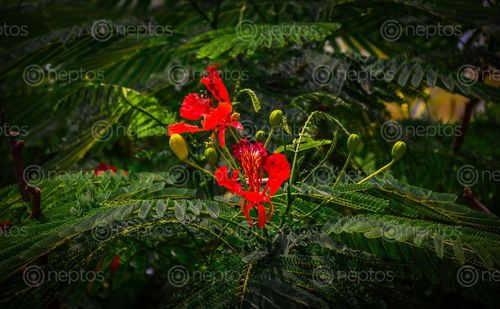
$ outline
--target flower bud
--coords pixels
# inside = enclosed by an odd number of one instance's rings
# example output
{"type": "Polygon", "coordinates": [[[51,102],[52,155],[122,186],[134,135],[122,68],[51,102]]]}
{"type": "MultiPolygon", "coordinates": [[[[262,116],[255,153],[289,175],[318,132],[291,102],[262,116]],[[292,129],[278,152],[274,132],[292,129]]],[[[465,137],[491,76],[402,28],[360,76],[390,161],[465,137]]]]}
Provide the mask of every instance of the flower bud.
{"type": "Polygon", "coordinates": [[[258,130],[255,137],[256,141],[256,142],[260,142],[261,143],[265,142],[266,138],[266,134],[263,130],[259,130],[259,132],[258,130]]]}
{"type": "Polygon", "coordinates": [[[234,112],[233,114],[232,112],[231,120],[234,121],[239,121],[240,117],[240,113],[234,112]]]}
{"type": "Polygon", "coordinates": [[[182,161],[186,160],[188,156],[188,149],[185,141],[183,137],[179,134],[173,134],[170,138],[169,143],[171,149],[174,154],[182,161]]]}
{"type": "Polygon", "coordinates": [[[282,125],[283,121],[283,112],[280,110],[275,110],[270,114],[269,121],[271,127],[277,127],[282,125]]]}
{"type": "Polygon", "coordinates": [[[406,151],[407,146],[406,146],[405,142],[401,141],[397,141],[393,146],[391,153],[393,160],[396,161],[402,158],[406,151]]]}
{"type": "Polygon", "coordinates": [[[350,153],[355,153],[359,151],[361,144],[361,140],[358,134],[351,134],[348,139],[347,144],[348,149],[350,153]]]}
{"type": "Polygon", "coordinates": [[[212,147],[208,147],[210,148],[206,148],[204,154],[206,162],[210,164],[211,165],[215,165],[216,161],[217,163],[218,156],[216,150],[212,147]]]}

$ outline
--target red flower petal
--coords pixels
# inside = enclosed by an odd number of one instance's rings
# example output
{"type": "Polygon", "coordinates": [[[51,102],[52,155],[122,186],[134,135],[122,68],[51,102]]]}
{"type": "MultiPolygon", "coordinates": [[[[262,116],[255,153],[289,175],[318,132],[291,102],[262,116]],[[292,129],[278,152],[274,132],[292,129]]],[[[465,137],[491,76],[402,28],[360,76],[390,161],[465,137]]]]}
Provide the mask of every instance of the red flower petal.
{"type": "Polygon", "coordinates": [[[270,201],[269,197],[261,193],[253,191],[242,191],[241,194],[245,199],[247,203],[245,208],[244,208],[243,212],[249,224],[253,227],[253,223],[250,217],[249,213],[251,209],[256,206],[258,211],[258,227],[262,229],[267,221],[271,218],[274,212],[274,207],[270,201]],[[267,218],[266,210],[263,203],[270,203],[271,207],[270,216],[267,218]]]}
{"type": "Polygon", "coordinates": [[[264,201],[264,196],[258,192],[252,191],[242,191],[242,194],[245,199],[251,203],[263,203],[264,201]]]}
{"type": "Polygon", "coordinates": [[[239,130],[243,130],[244,128],[240,122],[236,121],[232,121],[230,124],[230,125],[239,130]]]}
{"type": "Polygon", "coordinates": [[[280,187],[284,181],[290,177],[290,166],[286,158],[283,154],[279,153],[275,153],[267,158],[265,163],[264,168],[268,175],[268,185],[270,189],[269,195],[273,195],[280,187]]]}
{"type": "Polygon", "coordinates": [[[261,229],[263,229],[267,219],[266,215],[266,211],[262,203],[257,205],[258,215],[258,227],[261,229]]]}
{"type": "Polygon", "coordinates": [[[232,111],[232,107],[231,103],[225,102],[221,102],[216,108],[211,110],[211,112],[207,115],[205,120],[202,123],[203,128],[206,130],[211,130],[215,129],[219,127],[227,127],[227,125],[230,121],[232,111]]]}
{"type": "Polygon", "coordinates": [[[252,143],[245,139],[241,139],[238,143],[232,146],[232,151],[238,161],[244,165],[249,165],[250,168],[257,171],[261,168],[267,157],[267,151],[264,147],[262,143],[257,143],[259,142],[252,143]]]}
{"type": "Polygon", "coordinates": [[[241,192],[241,185],[237,183],[238,177],[238,171],[233,171],[232,176],[232,178],[229,177],[228,167],[226,166],[222,166],[216,171],[215,175],[218,185],[227,188],[231,193],[236,194],[240,194],[241,192]]]}
{"type": "Polygon", "coordinates": [[[120,263],[120,256],[118,255],[116,255],[113,260],[111,264],[111,269],[115,271],[116,271],[120,263]]]}
{"type": "Polygon", "coordinates": [[[247,203],[243,212],[248,223],[249,223],[250,227],[253,227],[253,222],[251,218],[250,217],[249,213],[251,209],[251,208],[255,206],[255,204],[251,203],[247,203]]]}
{"type": "Polygon", "coordinates": [[[114,173],[116,173],[117,169],[115,166],[109,165],[104,163],[100,163],[98,167],[95,169],[94,170],[95,175],[98,176],[102,175],[105,172],[109,170],[110,170],[114,173]]]}
{"type": "Polygon", "coordinates": [[[230,102],[229,95],[225,86],[222,81],[218,72],[215,66],[210,66],[207,70],[209,76],[201,78],[201,83],[203,83],[213,96],[220,102],[230,102]]]}
{"type": "Polygon", "coordinates": [[[203,116],[204,116],[210,112],[211,105],[212,103],[210,99],[206,98],[200,98],[197,93],[190,93],[185,97],[180,109],[180,115],[184,118],[190,120],[199,120],[203,116]]]}
{"type": "Polygon", "coordinates": [[[219,145],[220,143],[221,148],[225,148],[225,129],[220,129],[218,133],[219,145]]]}
{"type": "Polygon", "coordinates": [[[204,130],[195,125],[190,125],[183,122],[179,123],[173,124],[168,126],[168,135],[171,136],[172,134],[191,133],[202,131],[204,130]]]}

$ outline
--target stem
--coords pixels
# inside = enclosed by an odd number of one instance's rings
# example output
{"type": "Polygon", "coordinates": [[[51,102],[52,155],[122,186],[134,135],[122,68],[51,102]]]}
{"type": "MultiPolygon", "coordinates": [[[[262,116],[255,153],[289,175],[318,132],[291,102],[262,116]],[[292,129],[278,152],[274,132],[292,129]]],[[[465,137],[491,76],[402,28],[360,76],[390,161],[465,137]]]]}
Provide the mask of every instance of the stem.
{"type": "Polygon", "coordinates": [[[457,153],[464,142],[465,136],[465,134],[469,126],[470,121],[472,116],[474,107],[479,103],[479,99],[475,98],[470,100],[465,104],[465,108],[464,113],[462,117],[462,122],[459,129],[460,134],[457,134],[453,146],[453,153],[457,153]]]}
{"type": "Polygon", "coordinates": [[[162,122],[151,114],[143,109],[131,103],[129,99],[127,97],[123,90],[122,90],[121,94],[124,101],[134,109],[148,116],[152,119],[156,121],[160,126],[164,127],[168,126],[162,122]]]}
{"type": "MultiPolygon", "coordinates": [[[[273,134],[273,132],[275,128],[276,127],[271,127],[268,137],[266,140],[265,145],[264,143],[264,148],[268,148],[267,147],[270,141],[273,134]]],[[[286,151],[286,147],[284,151],[285,153],[286,151]]]]}
{"type": "Polygon", "coordinates": [[[217,148],[221,156],[232,169],[237,169],[236,166],[233,165],[231,160],[228,159],[225,154],[220,147],[221,146],[217,146],[217,148]]]}
{"type": "Polygon", "coordinates": [[[337,186],[340,181],[340,180],[343,176],[348,165],[351,159],[352,155],[353,154],[349,153],[345,163],[342,168],[342,169],[339,174],[332,188],[333,190],[337,186]]]}
{"type": "Polygon", "coordinates": [[[336,146],[337,140],[337,131],[335,131],[334,134],[331,145],[325,156],[310,172],[302,181],[302,183],[305,183],[308,178],[327,160],[330,156],[336,146]]]}
{"type": "Polygon", "coordinates": [[[234,131],[232,127],[229,127],[229,131],[231,134],[231,135],[237,144],[239,142],[239,138],[238,137],[234,131]]]}
{"type": "Polygon", "coordinates": [[[478,210],[489,214],[493,214],[492,213],[485,205],[480,202],[469,187],[465,187],[464,190],[464,199],[472,206],[478,210]]]}
{"type": "Polygon", "coordinates": [[[317,207],[316,207],[308,213],[299,219],[297,222],[299,222],[309,217],[315,212],[321,208],[325,202],[320,203],[317,207]]]}
{"type": "Polygon", "coordinates": [[[219,13],[220,7],[222,0],[219,0],[217,3],[217,4],[214,15],[212,22],[211,20],[211,25],[213,29],[217,29],[217,25],[219,13]]]}
{"type": "Polygon", "coordinates": [[[306,129],[307,129],[309,122],[318,114],[322,114],[326,119],[331,121],[338,125],[341,130],[348,135],[350,135],[349,131],[347,131],[344,127],[337,119],[319,111],[314,111],[314,112],[310,114],[310,115],[303,126],[296,144],[295,149],[294,157],[292,163],[291,173],[290,178],[290,182],[292,185],[296,167],[297,159],[299,151],[298,150],[302,141],[302,137],[303,137],[306,129]]]}
{"type": "Polygon", "coordinates": [[[30,197],[27,188],[28,185],[26,181],[24,173],[25,171],[21,153],[23,148],[25,144],[24,141],[16,141],[16,136],[13,132],[9,132],[10,141],[11,149],[11,153],[14,163],[16,172],[16,176],[18,183],[20,193],[23,201],[29,201],[30,197]]]}
{"type": "Polygon", "coordinates": [[[226,151],[226,153],[229,157],[229,158],[233,164],[236,170],[237,168],[238,170],[237,166],[238,166],[236,162],[231,154],[227,148],[227,147],[222,148],[226,151]]]}
{"type": "MultiPolygon", "coordinates": [[[[291,192],[291,188],[290,177],[288,180],[287,192],[287,196],[286,200],[287,202],[287,206],[285,211],[285,215],[289,215],[288,214],[291,208],[292,200],[291,192]]],[[[282,143],[285,150],[287,145],[284,138],[284,130],[281,131],[282,139],[282,143]]],[[[286,151],[284,151],[284,154],[286,159],[286,151]]],[[[284,217],[281,223],[281,225],[282,225],[284,221],[284,217]]]]}
{"type": "Polygon", "coordinates": [[[199,166],[193,162],[187,159],[182,162],[184,162],[189,165],[215,178],[215,176],[210,172],[203,168],[199,166]]]}
{"type": "Polygon", "coordinates": [[[34,187],[28,184],[27,189],[31,194],[33,198],[32,199],[32,210],[31,217],[36,219],[37,218],[41,215],[41,191],[38,187],[34,187]]]}
{"type": "Polygon", "coordinates": [[[215,29],[213,26],[212,22],[213,22],[205,13],[196,3],[194,0],[189,0],[189,2],[194,9],[206,20],[211,27],[215,29]]]}
{"type": "Polygon", "coordinates": [[[361,184],[365,182],[378,174],[384,171],[394,164],[397,161],[391,160],[390,162],[378,170],[368,176],[362,180],[357,183],[357,184],[361,184]]]}

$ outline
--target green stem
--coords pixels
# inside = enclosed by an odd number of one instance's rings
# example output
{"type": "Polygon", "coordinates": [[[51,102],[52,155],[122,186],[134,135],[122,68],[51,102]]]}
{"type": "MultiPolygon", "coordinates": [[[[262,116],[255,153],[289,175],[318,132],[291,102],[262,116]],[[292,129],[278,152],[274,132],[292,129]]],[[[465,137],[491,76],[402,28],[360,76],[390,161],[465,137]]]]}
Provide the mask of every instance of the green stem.
{"type": "Polygon", "coordinates": [[[301,131],[295,147],[295,151],[294,156],[292,163],[291,173],[290,178],[290,183],[294,184],[293,183],[293,181],[295,173],[298,155],[299,151],[298,150],[302,141],[302,137],[304,136],[305,131],[307,128],[312,119],[318,114],[324,115],[325,119],[326,119],[331,121],[338,125],[341,130],[347,135],[350,135],[349,131],[347,131],[344,127],[336,118],[332,117],[327,114],[318,111],[314,111],[308,118],[305,123],[301,131]]]}
{"type": "Polygon", "coordinates": [[[233,165],[231,160],[228,159],[225,154],[222,150],[223,149],[219,147],[221,146],[217,146],[217,148],[221,156],[226,162],[233,170],[236,169],[237,169],[236,166],[233,165]]]}
{"type": "Polygon", "coordinates": [[[337,178],[332,188],[333,190],[337,186],[340,181],[340,180],[343,176],[348,165],[351,159],[352,155],[350,152],[349,154],[344,165],[343,165],[342,169],[337,178]]]}
{"type": "MultiPolygon", "coordinates": [[[[290,177],[288,180],[287,192],[286,201],[286,207],[284,216],[282,218],[280,225],[280,230],[283,226],[285,221],[285,217],[289,214],[290,208],[291,210],[292,198],[291,188],[290,177]]],[[[282,130],[282,135],[281,133],[282,140],[282,144],[284,148],[284,152],[283,153],[285,156],[286,158],[286,152],[287,144],[284,137],[284,130],[282,130]]]]}
{"type": "MultiPolygon", "coordinates": [[[[223,148],[226,152],[226,153],[229,157],[229,158],[233,165],[234,165],[233,170],[239,170],[238,165],[231,154],[227,148],[226,146],[225,148],[223,148]]],[[[246,183],[244,176],[243,177],[242,173],[239,173],[239,178],[242,185],[246,187],[247,186],[246,183]]]]}
{"type": "Polygon", "coordinates": [[[309,217],[315,212],[321,208],[323,206],[324,202],[321,203],[316,207],[308,213],[299,219],[297,222],[299,222],[309,217]]]}
{"type": "Polygon", "coordinates": [[[378,174],[386,170],[393,165],[396,161],[392,160],[390,162],[378,170],[368,176],[362,180],[357,183],[357,184],[361,184],[365,182],[378,174]]]}
{"type": "Polygon", "coordinates": [[[231,135],[237,144],[239,142],[239,138],[238,137],[234,131],[235,130],[231,127],[229,127],[229,131],[231,135]]]}
{"type": "Polygon", "coordinates": [[[236,170],[238,165],[229,151],[227,147],[222,148],[225,149],[223,150],[227,152],[226,153],[233,164],[236,170]]]}
{"type": "Polygon", "coordinates": [[[330,156],[336,146],[337,140],[337,131],[335,131],[334,134],[331,145],[325,156],[310,172],[302,181],[302,183],[305,183],[310,176],[314,174],[314,173],[330,156]]]}
{"type": "MultiPolygon", "coordinates": [[[[273,132],[275,128],[276,127],[271,127],[271,129],[264,145],[264,148],[268,148],[267,147],[270,141],[273,134],[273,132]]],[[[286,149],[285,150],[286,152],[286,149]]]]}
{"type": "Polygon", "coordinates": [[[185,162],[185,163],[205,173],[206,173],[214,178],[216,177],[210,172],[203,168],[199,166],[193,162],[187,159],[183,161],[185,162]]]}

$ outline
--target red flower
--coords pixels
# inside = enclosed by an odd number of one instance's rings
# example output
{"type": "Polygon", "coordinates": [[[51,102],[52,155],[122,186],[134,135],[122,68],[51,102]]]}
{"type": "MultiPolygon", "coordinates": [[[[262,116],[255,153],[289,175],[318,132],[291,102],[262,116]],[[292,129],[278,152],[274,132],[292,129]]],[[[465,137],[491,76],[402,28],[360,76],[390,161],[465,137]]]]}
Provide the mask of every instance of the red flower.
{"type": "MultiPolygon", "coordinates": [[[[102,175],[104,173],[109,170],[110,170],[114,173],[118,172],[117,171],[117,169],[115,166],[104,164],[106,163],[100,163],[98,167],[94,170],[95,175],[98,176],[102,175]]],[[[127,175],[127,171],[125,170],[122,172],[126,175],[127,175]]]]}
{"type": "Polygon", "coordinates": [[[115,256],[111,264],[111,269],[114,271],[116,271],[119,266],[120,262],[120,257],[119,255],[115,255],[115,256]]]}
{"type": "Polygon", "coordinates": [[[229,96],[225,86],[222,81],[218,72],[215,66],[211,66],[207,68],[208,76],[201,79],[201,83],[203,83],[213,96],[220,102],[230,102],[229,96]]]}
{"type": "Polygon", "coordinates": [[[189,93],[185,98],[181,106],[180,113],[181,117],[190,120],[198,120],[207,115],[210,111],[210,109],[213,105],[211,99],[207,98],[202,98],[196,93],[189,93]]]}
{"type": "Polygon", "coordinates": [[[201,79],[202,82],[213,96],[219,103],[217,107],[213,108],[213,103],[211,99],[202,97],[195,93],[191,93],[186,96],[181,106],[180,113],[182,118],[189,120],[198,120],[202,119],[200,127],[182,122],[174,124],[168,126],[169,131],[168,135],[186,133],[193,133],[203,131],[213,131],[213,133],[218,133],[218,137],[221,147],[225,148],[225,130],[230,126],[242,131],[243,127],[237,120],[232,120],[232,105],[230,101],[228,93],[215,67],[213,66],[207,68],[208,76],[201,79]]]}
{"type": "Polygon", "coordinates": [[[231,177],[230,179],[229,174],[227,166],[221,166],[216,172],[215,176],[218,182],[218,185],[227,188],[231,193],[236,194],[241,194],[241,185],[237,183],[238,177],[238,172],[237,170],[233,171],[232,179],[231,177]]]}
{"type": "Polygon", "coordinates": [[[242,211],[250,225],[253,226],[249,213],[253,207],[257,207],[258,215],[258,227],[262,229],[267,221],[270,220],[274,212],[274,207],[270,199],[280,187],[290,176],[290,166],[286,158],[283,154],[278,153],[268,156],[267,151],[261,143],[251,143],[243,138],[238,144],[234,145],[232,151],[239,162],[245,175],[248,190],[242,190],[240,184],[238,184],[238,171],[233,171],[232,179],[229,177],[228,168],[225,166],[219,168],[215,174],[218,184],[228,189],[233,193],[242,196],[244,199],[241,205],[242,211]],[[267,215],[264,204],[269,204],[270,208],[269,215],[267,215]],[[263,178],[264,171],[268,177],[267,179],[263,178]],[[262,185],[267,182],[263,189],[262,185]]]}
{"type": "Polygon", "coordinates": [[[10,227],[11,227],[12,223],[10,220],[6,220],[1,223],[0,224],[0,235],[7,231],[10,227]]]}

